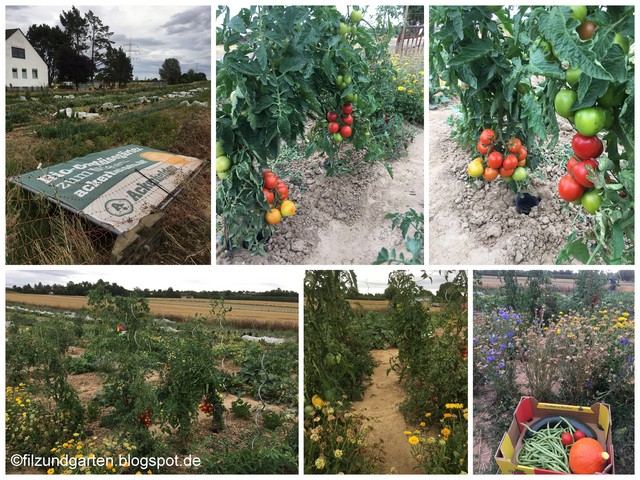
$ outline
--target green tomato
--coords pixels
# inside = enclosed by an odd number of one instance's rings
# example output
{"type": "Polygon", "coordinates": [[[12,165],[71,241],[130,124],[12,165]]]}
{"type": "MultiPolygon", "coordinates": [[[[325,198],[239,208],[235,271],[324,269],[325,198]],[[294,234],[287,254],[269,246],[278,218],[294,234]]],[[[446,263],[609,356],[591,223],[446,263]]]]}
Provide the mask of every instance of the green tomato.
{"type": "Polygon", "coordinates": [[[225,172],[230,168],[232,162],[231,161],[227,156],[223,155],[216,157],[216,173],[225,172]]]}
{"type": "Polygon", "coordinates": [[[517,84],[516,89],[521,95],[523,95],[529,91],[531,87],[527,84],[523,82],[517,84]]]}
{"type": "Polygon", "coordinates": [[[351,93],[347,95],[346,94],[345,101],[349,103],[353,103],[355,100],[355,95],[351,93]]]}
{"type": "Polygon", "coordinates": [[[334,134],[333,135],[333,140],[337,143],[341,143],[343,140],[343,138],[341,134],[340,133],[336,133],[334,134]]]}
{"type": "Polygon", "coordinates": [[[595,136],[604,127],[605,119],[605,113],[603,109],[595,107],[579,109],[575,114],[575,129],[581,134],[585,136],[595,136]]]}
{"type": "Polygon", "coordinates": [[[624,100],[626,96],[625,90],[618,87],[611,82],[606,92],[597,100],[599,105],[606,108],[619,106],[624,100]]]}
{"type": "Polygon", "coordinates": [[[338,32],[341,35],[345,35],[350,32],[350,27],[346,24],[344,22],[340,22],[340,24],[338,32]]]}
{"type": "Polygon", "coordinates": [[[354,99],[352,103],[356,103],[358,100],[358,94],[354,94],[354,99]]]}
{"type": "Polygon", "coordinates": [[[574,113],[570,109],[577,100],[577,93],[572,90],[564,89],[558,92],[555,97],[554,102],[555,109],[557,114],[563,117],[568,118],[574,113]]]}
{"type": "Polygon", "coordinates": [[[541,47],[546,59],[552,62],[555,58],[555,53],[553,49],[553,46],[548,42],[544,40],[543,39],[540,43],[540,47],[541,47]]]}
{"type": "Polygon", "coordinates": [[[217,174],[218,178],[223,179],[227,178],[230,174],[230,172],[226,171],[224,172],[217,172],[217,174]]]}
{"type": "Polygon", "coordinates": [[[343,82],[344,83],[342,83],[338,86],[340,90],[345,90],[347,88],[347,84],[343,82]]]}
{"type": "Polygon", "coordinates": [[[352,77],[350,76],[344,76],[343,80],[345,84],[349,85],[352,81],[352,77]]]}
{"type": "Polygon", "coordinates": [[[581,202],[586,211],[593,214],[600,208],[602,202],[602,198],[597,190],[592,190],[584,193],[581,199],[581,202]]]}
{"type": "Polygon", "coordinates": [[[565,75],[566,82],[572,87],[576,85],[579,81],[580,76],[582,72],[582,68],[570,68],[566,70],[565,75]]]}
{"type": "Polygon", "coordinates": [[[605,115],[604,129],[608,130],[612,127],[614,119],[613,110],[612,108],[606,108],[608,109],[604,109],[605,115]]]}
{"type": "Polygon", "coordinates": [[[350,18],[353,23],[356,24],[357,24],[362,20],[363,16],[362,12],[361,12],[358,10],[352,10],[350,14],[350,18]]]}
{"type": "Polygon", "coordinates": [[[336,86],[339,86],[343,83],[344,79],[343,75],[338,75],[336,78],[336,86]]]}
{"type": "Polygon", "coordinates": [[[517,181],[518,182],[523,180],[528,176],[524,167],[517,167],[514,171],[513,175],[512,176],[513,180],[517,181]]]}
{"type": "Polygon", "coordinates": [[[614,37],[613,45],[614,44],[616,44],[620,46],[625,55],[629,53],[629,42],[628,38],[624,37],[618,33],[616,33],[614,37]]]}
{"type": "Polygon", "coordinates": [[[505,177],[501,177],[504,183],[509,183],[513,181],[514,181],[513,176],[512,174],[511,176],[505,177]]]}
{"type": "Polygon", "coordinates": [[[352,26],[350,30],[351,32],[351,34],[356,34],[358,30],[358,27],[354,25],[355,26],[352,26]]]}
{"type": "Polygon", "coordinates": [[[223,148],[223,144],[221,140],[218,140],[216,143],[216,158],[224,155],[225,153],[223,148]]]}
{"type": "Polygon", "coordinates": [[[582,23],[586,18],[587,14],[587,7],[585,6],[570,6],[572,13],[570,16],[582,23]]]}

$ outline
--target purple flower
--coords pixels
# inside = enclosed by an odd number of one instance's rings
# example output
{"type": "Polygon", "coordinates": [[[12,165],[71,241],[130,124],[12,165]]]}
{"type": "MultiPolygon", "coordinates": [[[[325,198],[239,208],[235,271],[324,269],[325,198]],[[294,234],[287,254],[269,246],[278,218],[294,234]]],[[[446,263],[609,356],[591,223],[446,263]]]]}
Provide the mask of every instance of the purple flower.
{"type": "Polygon", "coordinates": [[[587,381],[589,382],[586,382],[586,386],[588,387],[592,387],[593,385],[593,383],[591,381],[587,381]]]}
{"type": "Polygon", "coordinates": [[[633,356],[630,356],[626,357],[626,360],[631,363],[635,362],[634,361],[634,357],[633,356]]]}
{"type": "Polygon", "coordinates": [[[495,356],[493,355],[491,355],[487,357],[487,362],[489,363],[493,361],[494,359],[495,361],[495,356]]]}
{"type": "Polygon", "coordinates": [[[619,342],[621,344],[628,344],[631,342],[627,339],[620,339],[619,342]]]}
{"type": "Polygon", "coordinates": [[[498,367],[501,368],[503,368],[505,365],[505,363],[501,361],[501,362],[498,363],[498,367]]]}
{"type": "Polygon", "coordinates": [[[514,312],[513,316],[516,320],[516,324],[517,322],[518,324],[522,322],[522,321],[516,312],[515,314],[514,312]]]}
{"type": "Polygon", "coordinates": [[[505,344],[501,344],[499,348],[502,349],[503,349],[507,348],[505,344]]]}
{"type": "Polygon", "coordinates": [[[507,334],[508,337],[510,338],[514,337],[515,333],[513,331],[509,331],[507,334]]]}
{"type": "Polygon", "coordinates": [[[503,310],[501,310],[499,314],[502,319],[505,320],[508,318],[508,313],[503,310]]]}
{"type": "Polygon", "coordinates": [[[475,347],[478,343],[478,341],[475,337],[473,340],[473,344],[475,347]]]}

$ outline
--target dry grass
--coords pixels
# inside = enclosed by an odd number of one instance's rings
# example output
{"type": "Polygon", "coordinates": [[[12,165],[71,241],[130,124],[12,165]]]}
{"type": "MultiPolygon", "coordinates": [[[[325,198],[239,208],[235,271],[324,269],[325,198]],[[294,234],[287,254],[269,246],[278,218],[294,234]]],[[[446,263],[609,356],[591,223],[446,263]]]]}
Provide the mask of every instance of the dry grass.
{"type": "MultiPolygon", "coordinates": [[[[225,300],[225,307],[231,307],[231,311],[227,313],[226,318],[227,322],[237,328],[287,330],[298,330],[298,303],[243,300],[225,300]]],[[[210,301],[205,299],[148,299],[150,309],[153,314],[178,321],[198,315],[205,317],[210,313],[210,301]]],[[[25,294],[7,292],[6,297],[7,303],[14,303],[59,309],[77,310],[87,307],[87,298],[82,296],[68,296],[25,294]]]]}

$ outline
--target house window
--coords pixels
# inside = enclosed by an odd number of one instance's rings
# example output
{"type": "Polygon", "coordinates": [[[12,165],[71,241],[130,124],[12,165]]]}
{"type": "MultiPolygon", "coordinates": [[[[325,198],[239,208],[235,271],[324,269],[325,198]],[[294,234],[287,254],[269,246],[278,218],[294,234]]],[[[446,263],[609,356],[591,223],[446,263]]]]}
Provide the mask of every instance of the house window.
{"type": "Polygon", "coordinates": [[[26,57],[25,53],[25,49],[16,47],[12,47],[12,57],[14,58],[18,58],[25,59],[26,57]]]}
{"type": "Polygon", "coordinates": [[[16,68],[12,68],[12,76],[14,79],[18,79],[18,69],[16,68]]]}
{"type": "Polygon", "coordinates": [[[36,69],[32,69],[32,79],[38,79],[38,70],[36,69]]]}
{"type": "Polygon", "coordinates": [[[27,73],[27,69],[22,69],[22,78],[24,79],[28,79],[27,73]]]}

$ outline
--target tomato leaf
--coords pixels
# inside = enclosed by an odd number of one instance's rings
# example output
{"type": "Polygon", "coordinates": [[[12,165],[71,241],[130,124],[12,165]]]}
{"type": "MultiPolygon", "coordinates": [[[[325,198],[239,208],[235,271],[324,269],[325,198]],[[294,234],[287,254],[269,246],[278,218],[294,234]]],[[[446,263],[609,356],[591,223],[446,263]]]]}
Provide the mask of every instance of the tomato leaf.
{"type": "Polygon", "coordinates": [[[586,245],[580,240],[576,240],[568,245],[568,254],[575,258],[584,264],[588,263],[590,256],[589,251],[586,245]]]}
{"type": "Polygon", "coordinates": [[[489,39],[474,39],[467,47],[463,47],[458,55],[450,59],[449,64],[452,66],[456,66],[471,62],[474,60],[488,56],[492,51],[494,47],[492,41],[489,39]]]}

